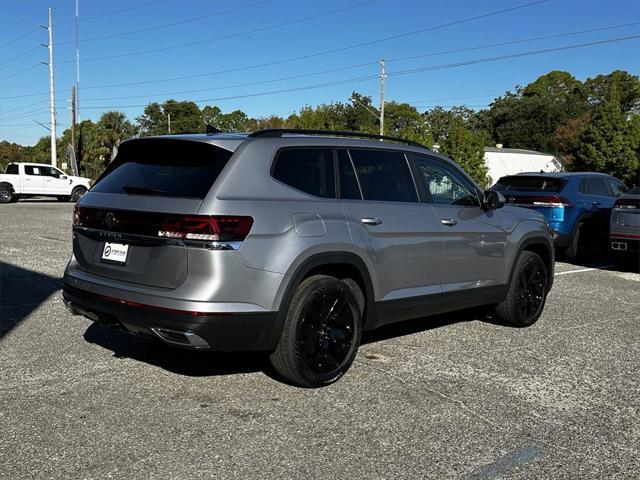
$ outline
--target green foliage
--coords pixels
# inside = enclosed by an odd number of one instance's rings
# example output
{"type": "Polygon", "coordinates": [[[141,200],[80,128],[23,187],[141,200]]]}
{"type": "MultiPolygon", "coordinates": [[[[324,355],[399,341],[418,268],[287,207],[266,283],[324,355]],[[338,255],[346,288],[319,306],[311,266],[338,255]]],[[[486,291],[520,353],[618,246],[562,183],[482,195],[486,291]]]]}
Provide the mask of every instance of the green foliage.
{"type": "Polygon", "coordinates": [[[423,113],[425,124],[434,141],[434,148],[437,144],[438,151],[448,156],[458,163],[478,184],[484,187],[488,184],[487,171],[484,160],[485,132],[470,128],[475,122],[475,112],[463,107],[458,107],[451,110],[444,110],[441,106],[423,113]]]}
{"type": "Polygon", "coordinates": [[[607,101],[598,105],[594,112],[592,120],[582,133],[575,151],[572,169],[579,171],[592,171],[605,172],[615,176],[628,183],[637,183],[640,169],[640,121],[635,114],[629,121],[622,110],[618,101],[607,101]]]}
{"type": "MultiPolygon", "coordinates": [[[[414,140],[429,146],[437,144],[441,152],[453,158],[481,184],[487,183],[483,146],[501,142],[506,148],[523,148],[553,153],[565,161],[566,168],[609,172],[632,183],[638,174],[640,151],[640,78],[618,69],[606,75],[598,75],[582,82],[567,72],[551,71],[525,86],[496,98],[488,109],[476,112],[462,106],[447,110],[439,106],[421,114],[410,104],[388,101],[385,105],[385,134],[414,140]]],[[[170,116],[172,133],[203,133],[207,124],[223,131],[248,132],[266,128],[284,128],[348,130],[372,133],[379,133],[379,112],[371,97],[354,91],[347,102],[338,102],[304,107],[285,118],[275,115],[256,119],[239,110],[224,113],[218,106],[199,107],[195,102],[174,100],[148,104],[134,127],[121,112],[106,112],[96,123],[85,119],[76,128],[76,152],[81,172],[95,178],[108,164],[121,141],[134,135],[163,135],[168,133],[170,116]]],[[[49,163],[50,139],[44,136],[31,148],[5,142],[0,142],[0,169],[12,161],[32,161],[49,163]]],[[[67,128],[58,142],[58,158],[65,158],[66,147],[71,141],[71,132],[67,128]]]]}
{"type": "Polygon", "coordinates": [[[205,131],[205,125],[202,112],[195,102],[187,101],[178,101],[171,99],[162,104],[156,103],[151,103],[146,106],[142,115],[136,118],[139,128],[139,132],[141,136],[154,135],[164,135],[169,133],[169,117],[171,124],[171,133],[201,133],[205,131]]]}

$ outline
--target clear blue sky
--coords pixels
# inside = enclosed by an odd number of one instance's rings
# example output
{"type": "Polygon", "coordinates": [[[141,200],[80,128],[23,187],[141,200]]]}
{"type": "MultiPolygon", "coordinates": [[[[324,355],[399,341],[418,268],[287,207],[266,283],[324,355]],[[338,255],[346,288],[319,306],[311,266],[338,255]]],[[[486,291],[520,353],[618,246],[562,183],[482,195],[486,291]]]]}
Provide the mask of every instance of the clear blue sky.
{"type": "MultiPolygon", "coordinates": [[[[517,10],[306,59],[200,77],[127,86],[111,85],[204,74],[274,62],[391,37],[522,5],[534,0],[456,0],[440,2],[413,0],[296,0],[112,0],[108,2],[80,0],[80,118],[96,119],[107,109],[123,110],[132,121],[144,110],[140,105],[169,98],[200,100],[199,105],[218,105],[224,112],[240,108],[252,116],[287,115],[303,106],[347,100],[354,89],[378,99],[378,79],[350,80],[379,74],[378,58],[387,58],[386,99],[409,102],[420,106],[464,104],[478,108],[517,84],[524,85],[552,69],[567,70],[580,79],[618,69],[640,74],[640,38],[583,48],[393,76],[394,72],[610,39],[640,34],[640,3],[636,0],[552,0],[517,10]],[[393,59],[633,23],[629,26],[529,42],[400,60],[393,59]],[[262,96],[218,100],[214,99],[344,81],[340,84],[262,96]],[[368,65],[261,84],[239,86],[248,83],[309,74],[361,64],[368,65]],[[133,55],[127,54],[190,43],[203,42],[191,46],[133,55]]],[[[36,27],[47,22],[47,7],[53,6],[58,136],[70,125],[69,92],[75,80],[74,2],[61,0],[0,1],[0,139],[31,145],[48,132],[32,120],[48,123],[48,67],[38,63],[49,59],[47,49],[37,45],[47,42],[47,32],[36,27]]]]}

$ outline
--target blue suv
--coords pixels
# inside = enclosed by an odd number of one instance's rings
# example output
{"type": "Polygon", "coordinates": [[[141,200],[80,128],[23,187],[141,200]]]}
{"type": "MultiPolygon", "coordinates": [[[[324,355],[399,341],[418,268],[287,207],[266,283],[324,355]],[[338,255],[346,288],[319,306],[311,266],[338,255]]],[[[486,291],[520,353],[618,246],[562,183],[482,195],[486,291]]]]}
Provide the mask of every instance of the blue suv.
{"type": "Polygon", "coordinates": [[[598,173],[567,172],[541,173],[523,173],[503,177],[491,188],[502,193],[506,199],[507,203],[516,206],[535,209],[543,214],[554,233],[555,245],[569,260],[577,257],[582,246],[606,245],[610,216],[615,200],[627,190],[624,184],[616,178],[609,175],[598,173]]]}

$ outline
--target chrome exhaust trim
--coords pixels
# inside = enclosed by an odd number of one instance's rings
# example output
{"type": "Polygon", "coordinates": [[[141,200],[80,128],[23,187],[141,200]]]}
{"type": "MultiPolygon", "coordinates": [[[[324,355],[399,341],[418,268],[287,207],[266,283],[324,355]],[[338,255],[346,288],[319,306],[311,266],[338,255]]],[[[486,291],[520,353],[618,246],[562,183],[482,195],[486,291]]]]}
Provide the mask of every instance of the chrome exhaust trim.
{"type": "Polygon", "coordinates": [[[182,331],[170,329],[162,327],[149,327],[152,332],[159,338],[166,343],[174,345],[185,346],[197,349],[204,349],[209,348],[209,344],[199,336],[193,332],[189,331],[182,331]]]}

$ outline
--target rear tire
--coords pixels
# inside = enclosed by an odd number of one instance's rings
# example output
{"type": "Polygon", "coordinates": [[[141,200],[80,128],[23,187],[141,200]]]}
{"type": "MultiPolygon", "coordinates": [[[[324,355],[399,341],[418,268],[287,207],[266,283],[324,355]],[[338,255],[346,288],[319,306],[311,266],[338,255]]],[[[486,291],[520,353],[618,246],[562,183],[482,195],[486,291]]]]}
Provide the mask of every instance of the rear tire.
{"type": "Polygon", "coordinates": [[[75,187],[72,191],[71,196],[69,197],[71,202],[76,203],[79,201],[82,196],[86,193],[87,189],[84,187],[75,187]]]}
{"type": "Polygon", "coordinates": [[[288,381],[298,386],[310,388],[326,386],[338,380],[348,370],[356,356],[360,343],[362,331],[362,311],[358,299],[358,294],[363,297],[355,282],[346,282],[330,276],[316,275],[306,279],[297,287],[288,309],[282,333],[277,348],[270,356],[270,361],[275,370],[288,381]]]}
{"type": "Polygon", "coordinates": [[[13,190],[9,187],[5,185],[4,186],[0,186],[0,203],[5,204],[12,203],[14,200],[14,195],[13,190]]]}
{"type": "Polygon", "coordinates": [[[548,280],[547,269],[541,257],[531,251],[522,251],[516,263],[511,280],[505,298],[495,308],[495,314],[501,322],[514,327],[528,327],[537,321],[543,310],[546,300],[548,280]]]}
{"type": "Polygon", "coordinates": [[[575,231],[572,236],[569,246],[564,249],[563,253],[567,260],[574,260],[578,258],[581,252],[580,251],[581,233],[585,224],[581,223],[576,226],[575,231]]]}

